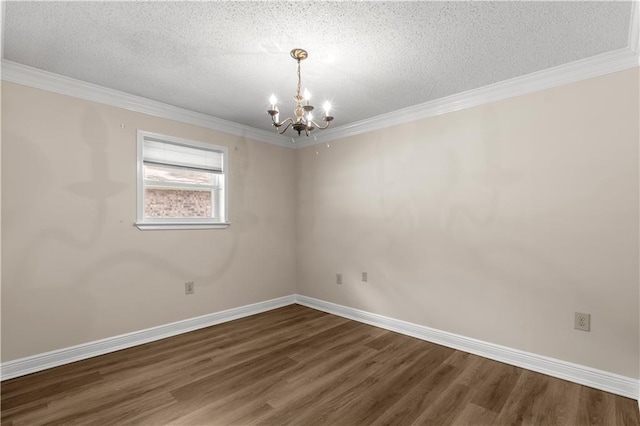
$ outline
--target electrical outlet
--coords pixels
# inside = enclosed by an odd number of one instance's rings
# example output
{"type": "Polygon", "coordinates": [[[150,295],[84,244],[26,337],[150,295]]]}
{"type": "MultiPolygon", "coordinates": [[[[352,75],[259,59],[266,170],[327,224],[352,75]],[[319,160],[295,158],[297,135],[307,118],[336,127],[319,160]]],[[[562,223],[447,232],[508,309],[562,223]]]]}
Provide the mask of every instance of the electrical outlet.
{"type": "Polygon", "coordinates": [[[362,272],[362,282],[367,282],[368,280],[368,273],[366,272],[362,272]]]}
{"type": "Polygon", "coordinates": [[[188,282],[185,282],[185,294],[187,295],[194,294],[195,288],[195,283],[192,281],[188,282]]]}
{"type": "Polygon", "coordinates": [[[342,279],[342,275],[341,273],[337,273],[336,276],[336,284],[342,285],[341,284],[343,283],[342,279]]]}
{"type": "Polygon", "coordinates": [[[582,313],[576,312],[575,315],[575,323],[574,328],[578,330],[586,331],[590,331],[590,314],[586,313],[582,313]]]}

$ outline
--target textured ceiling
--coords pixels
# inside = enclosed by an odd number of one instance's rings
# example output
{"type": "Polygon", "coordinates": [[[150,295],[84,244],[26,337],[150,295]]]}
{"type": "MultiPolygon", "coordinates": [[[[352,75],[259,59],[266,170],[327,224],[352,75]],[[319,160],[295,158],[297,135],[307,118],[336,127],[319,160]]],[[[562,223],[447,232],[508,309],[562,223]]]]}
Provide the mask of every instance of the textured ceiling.
{"type": "Polygon", "coordinates": [[[627,47],[631,12],[631,2],[216,2],[23,2],[5,2],[4,59],[254,127],[272,130],[266,110],[270,93],[277,94],[283,116],[292,109],[296,83],[295,62],[288,54],[294,46],[308,50],[309,58],[302,63],[302,87],[308,87],[318,108],[325,99],[334,103],[335,127],[598,54],[627,47]]]}

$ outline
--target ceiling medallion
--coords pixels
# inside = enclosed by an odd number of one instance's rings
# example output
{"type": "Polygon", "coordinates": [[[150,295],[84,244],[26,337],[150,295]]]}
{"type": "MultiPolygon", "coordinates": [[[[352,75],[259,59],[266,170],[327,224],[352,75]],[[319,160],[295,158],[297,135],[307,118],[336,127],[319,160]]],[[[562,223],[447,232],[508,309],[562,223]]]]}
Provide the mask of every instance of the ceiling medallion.
{"type": "Polygon", "coordinates": [[[290,56],[297,61],[297,89],[294,98],[296,103],[295,114],[295,118],[288,117],[279,122],[279,111],[275,95],[270,96],[268,113],[271,117],[274,127],[279,134],[283,134],[291,127],[301,135],[303,130],[307,137],[314,129],[318,129],[322,130],[328,128],[330,123],[335,118],[330,115],[331,106],[329,102],[325,102],[323,106],[324,114],[322,118],[326,123],[323,127],[314,122],[312,112],[315,108],[310,103],[310,93],[305,89],[304,94],[300,96],[301,83],[300,62],[308,57],[307,51],[297,48],[290,51],[290,56]]]}

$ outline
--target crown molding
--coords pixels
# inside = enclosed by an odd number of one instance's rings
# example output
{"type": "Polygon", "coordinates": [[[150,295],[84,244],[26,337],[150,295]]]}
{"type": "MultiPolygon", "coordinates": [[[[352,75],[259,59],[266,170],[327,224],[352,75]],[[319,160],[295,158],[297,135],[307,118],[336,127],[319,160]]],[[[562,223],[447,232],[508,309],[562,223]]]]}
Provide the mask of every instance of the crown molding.
{"type": "Polygon", "coordinates": [[[291,148],[291,144],[277,134],[181,108],[127,93],[107,88],[6,60],[2,60],[1,80],[49,91],[81,99],[117,107],[132,111],[194,125],[229,134],[243,137],[284,147],[291,148]]]}
{"type": "Polygon", "coordinates": [[[97,102],[133,111],[182,122],[287,148],[303,148],[436,116],[580,81],[640,66],[640,6],[638,0],[631,3],[631,18],[628,47],[594,56],[478,88],[326,130],[311,137],[298,137],[293,139],[274,133],[129,94],[5,60],[1,64],[1,79],[7,81],[82,99],[97,102]]]}
{"type": "Polygon", "coordinates": [[[327,130],[310,140],[297,141],[296,147],[300,148],[325,143],[336,140],[444,114],[482,105],[488,103],[506,99],[580,81],[639,66],[638,53],[629,48],[609,52],[573,62],[464,92],[370,118],[342,126],[327,130]]]}
{"type": "Polygon", "coordinates": [[[640,66],[640,0],[632,0],[631,5],[631,13],[627,48],[616,50],[500,82],[406,108],[327,130],[311,139],[307,138],[295,138],[296,148],[303,148],[398,125],[465,109],[534,92],[580,81],[640,66]]]}
{"type": "Polygon", "coordinates": [[[629,32],[629,38],[628,47],[631,51],[635,53],[638,59],[637,64],[640,65],[640,2],[637,0],[631,2],[631,18],[629,32]]]}
{"type": "Polygon", "coordinates": [[[5,36],[4,38],[5,28],[5,13],[6,1],[1,1],[0,4],[0,21],[1,25],[0,32],[0,58],[4,58],[4,42],[5,36]]]}

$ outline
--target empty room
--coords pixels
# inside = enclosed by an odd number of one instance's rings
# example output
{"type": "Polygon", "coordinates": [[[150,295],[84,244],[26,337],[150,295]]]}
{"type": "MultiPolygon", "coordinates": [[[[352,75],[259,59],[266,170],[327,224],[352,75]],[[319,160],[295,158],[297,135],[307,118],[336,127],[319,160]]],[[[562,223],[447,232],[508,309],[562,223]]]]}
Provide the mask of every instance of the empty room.
{"type": "Polygon", "coordinates": [[[452,1],[258,1],[70,1],[1,1],[1,290],[0,405],[2,425],[413,425],[640,425],[640,4],[632,1],[452,1]]]}

